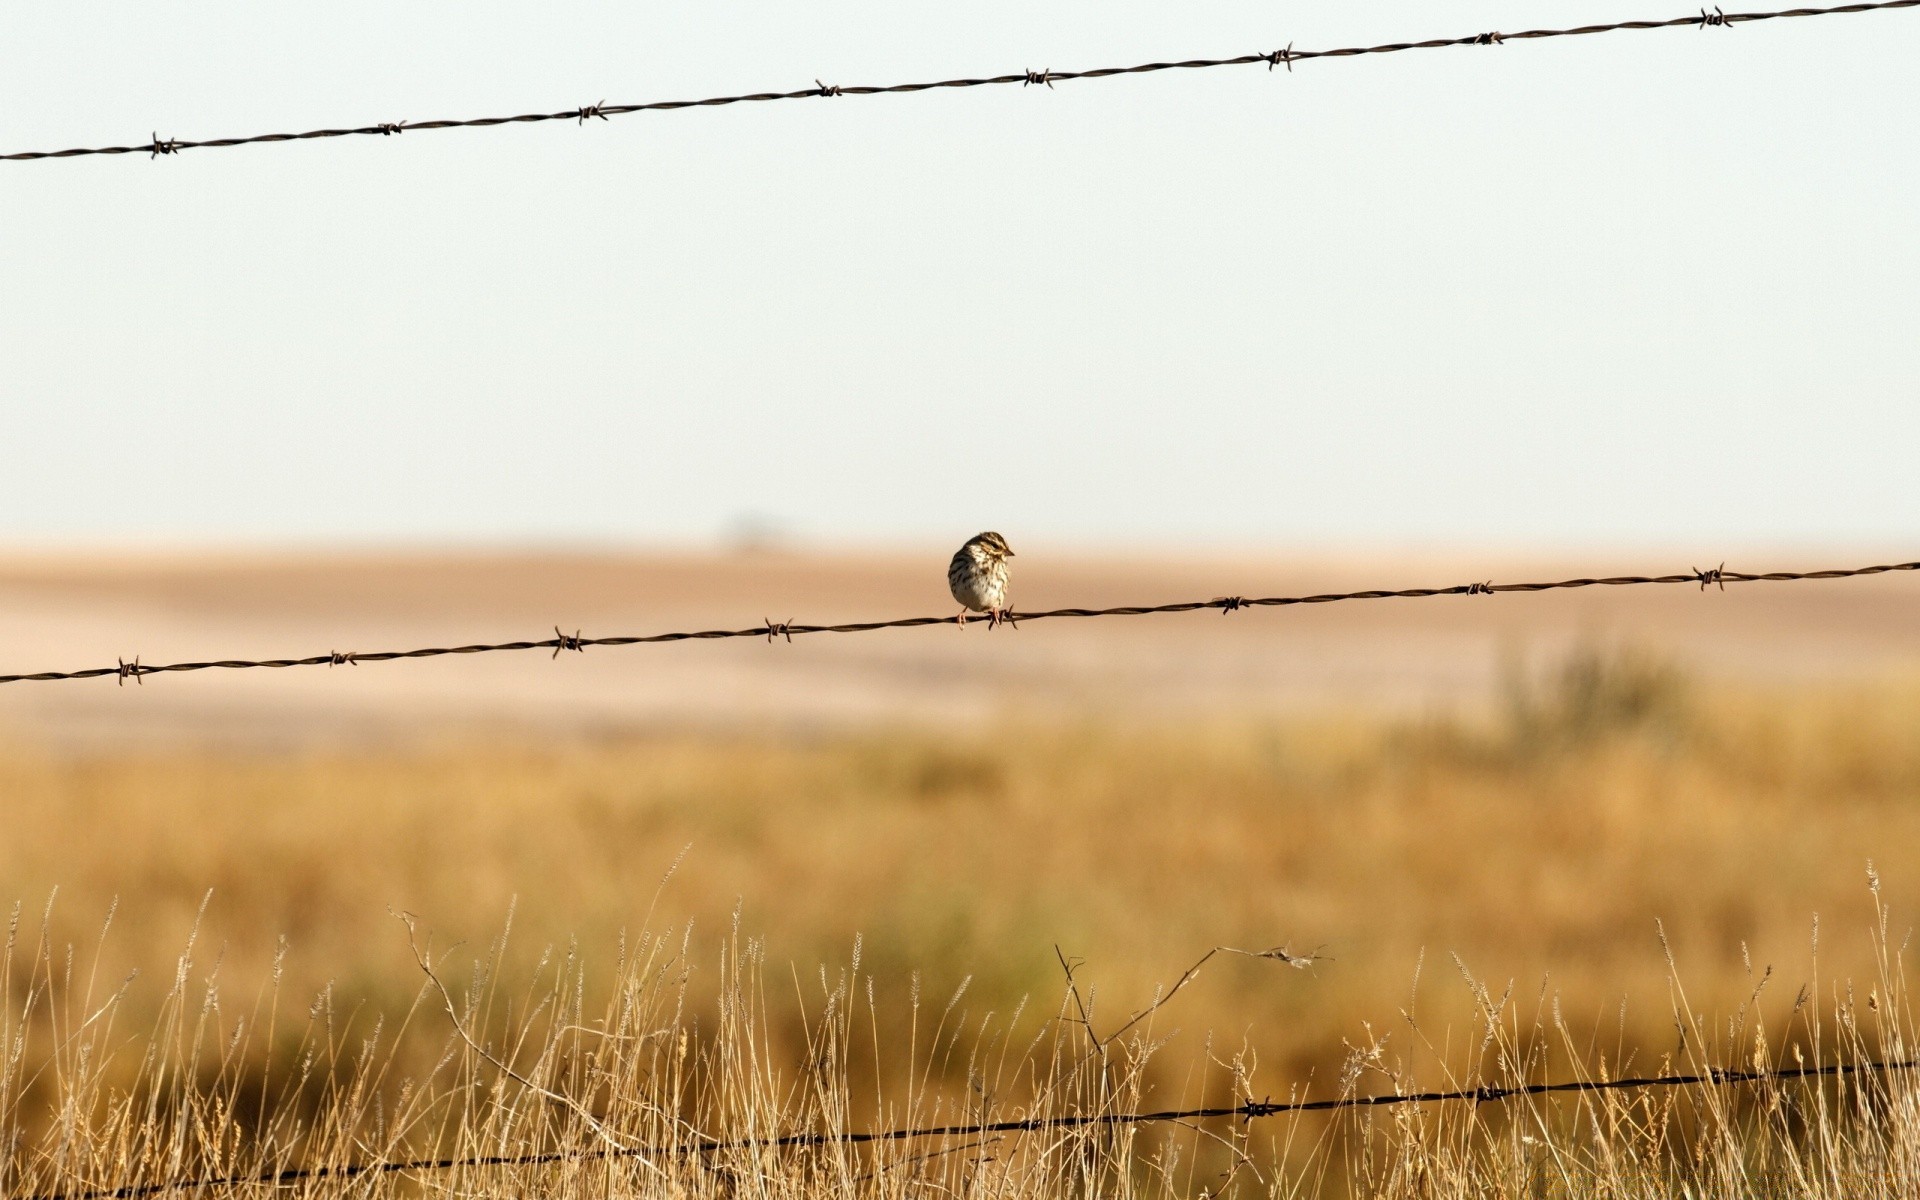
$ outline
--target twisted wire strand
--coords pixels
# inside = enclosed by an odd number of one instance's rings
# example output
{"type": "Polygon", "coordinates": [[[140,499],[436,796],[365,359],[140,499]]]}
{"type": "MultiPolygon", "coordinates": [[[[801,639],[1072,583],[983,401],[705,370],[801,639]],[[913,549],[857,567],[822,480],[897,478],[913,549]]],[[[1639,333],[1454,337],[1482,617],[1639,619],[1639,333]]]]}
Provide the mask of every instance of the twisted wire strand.
{"type": "Polygon", "coordinates": [[[963,1137],[1227,1118],[1245,1121],[1301,1113],[1460,1101],[1479,1104],[1552,1094],[1605,1092],[1691,1086],[1720,1086],[1898,1074],[1920,1069],[1920,1059],[1835,1064],[1767,1070],[1710,1068],[1702,1073],[1604,1080],[1578,1079],[1557,1082],[1408,1093],[1390,1093],[1307,1101],[1248,1100],[1238,1105],[1144,1112],[1076,1114],[960,1125],[732,1139],[709,1139],[667,1147],[603,1149],[302,1167],[256,1174],[209,1177],[24,1197],[20,1200],[130,1200],[177,1191],[231,1188],[248,1184],[286,1185],[323,1179],[350,1179],[408,1172],[435,1172],[465,1168],[522,1167],[628,1158],[683,1157],[737,1150],[881,1144],[941,1137],[963,1137]]]}
{"type": "MultiPolygon", "coordinates": [[[[918,617],[827,625],[775,622],[745,628],[671,632],[636,636],[585,637],[556,630],[553,638],[362,653],[333,651],[304,657],[260,660],[231,659],[155,664],[122,659],[116,665],[68,671],[0,674],[0,684],[115,677],[120,684],[150,675],[214,670],[332,666],[474,654],[535,650],[584,652],[585,648],[760,637],[772,640],[811,634],[849,634],[891,629],[960,624],[960,616],[918,617]]],[[[1682,574],[1586,577],[1546,582],[1496,583],[1485,581],[1450,586],[1270,597],[1221,596],[1206,600],[1094,609],[1078,607],[1006,614],[1010,624],[1053,619],[1136,616],[1216,610],[1226,613],[1253,607],[1282,607],[1384,599],[1416,599],[1458,595],[1525,594],[1592,587],[1691,584],[1724,588],[1729,584],[1841,579],[1920,570],[1920,561],[1802,572],[1777,571],[1753,574],[1716,567],[1682,574]]]]}
{"type": "Polygon", "coordinates": [[[1832,6],[1729,13],[1720,10],[1666,19],[1622,21],[1565,28],[1542,28],[1319,50],[1284,49],[1224,58],[1198,58],[1076,70],[1024,70],[1018,73],[883,85],[828,85],[816,80],[813,88],[625,104],[598,103],[556,111],[492,117],[397,122],[198,140],[162,138],[155,132],[147,143],[0,154],[0,162],[146,153],[155,158],[188,150],[359,136],[391,136],[406,132],[571,121],[579,123],[635,113],[802,99],[901,94],[946,89],[1045,84],[1182,70],[1258,65],[1291,67],[1300,62],[1453,47],[1498,45],[1510,42],[1682,27],[1722,27],[1778,19],[1852,14],[1920,6],[1920,0],[1876,0],[1832,6]]]}

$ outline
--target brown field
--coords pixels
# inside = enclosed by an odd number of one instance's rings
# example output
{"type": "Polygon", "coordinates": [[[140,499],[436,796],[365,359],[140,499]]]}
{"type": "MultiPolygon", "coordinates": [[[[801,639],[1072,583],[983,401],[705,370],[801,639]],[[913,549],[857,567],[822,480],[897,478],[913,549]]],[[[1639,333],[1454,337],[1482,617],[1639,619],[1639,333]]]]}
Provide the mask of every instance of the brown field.
{"type": "MultiPolygon", "coordinates": [[[[24,905],[7,959],[0,1073],[0,1191],[13,1195],[306,1162],[623,1145],[951,1119],[1277,1098],[1907,1052],[1901,948],[1920,882],[1920,586],[1888,578],[1833,583],[1575,592],[970,629],[539,654],[0,688],[0,882],[24,905]],[[1309,965],[1220,955],[1089,1067],[1086,1039],[1113,1035],[1214,946],[1321,955],[1309,965]],[[459,1027],[414,958],[404,918],[441,965],[459,1027]]],[[[1705,1194],[1902,1194],[1920,1142],[1907,1084],[1878,1090],[1711,1090],[1486,1112],[1462,1105],[1057,1139],[836,1154],[753,1151],[691,1173],[599,1164],[386,1176],[379,1190],[623,1193],[897,1194],[935,1189],[1030,1194],[1662,1194],[1678,1178],[1705,1194]]],[[[937,566],[757,557],[659,560],[527,559],[26,563],[0,575],[6,669],[347,649],[531,636],[557,621],[601,633],[944,612],[937,566]]],[[[1111,562],[1047,568],[1037,552],[1020,604],[1109,603],[1639,570],[1649,562],[1342,564],[1188,563],[1149,582],[1111,562]]],[[[1747,567],[1848,565],[1786,554],[1747,567]]]]}
{"type": "MultiPolygon", "coordinates": [[[[0,727],[41,743],[314,745],[417,741],[424,732],[655,732],[667,728],[812,731],[912,724],[946,729],[1028,716],[1072,719],[1117,713],[1193,718],[1279,711],[1419,711],[1485,702],[1510,656],[1551,660],[1582,644],[1645,646],[1709,680],[1754,684],[1920,675],[1920,576],[1898,575],[1828,583],[1748,585],[1704,594],[1695,586],[1580,590],[1532,596],[1453,597],[1036,625],[1016,631],[903,630],[766,645],[756,640],[605,649],[548,662],[543,652],[287,672],[253,671],[150,680],[133,700],[106,681],[0,690],[0,727]]],[[[930,546],[913,555],[488,555],[124,556],[109,560],[0,555],[0,664],[9,670],[240,657],[261,658],[550,637],[556,625],[594,635],[757,625],[770,618],[840,622],[951,612],[941,570],[950,548],[930,546]]],[[[1342,559],[1275,552],[1180,560],[1147,573],[1126,560],[1070,557],[1022,542],[1015,598],[1023,608],[1158,603],[1233,594],[1252,596],[1673,571],[1712,564],[1667,552],[1600,553],[1554,559],[1464,553],[1342,559]]],[[[1808,569],[1885,561],[1885,546],[1808,552],[1755,552],[1730,567],[1808,569]]]]}

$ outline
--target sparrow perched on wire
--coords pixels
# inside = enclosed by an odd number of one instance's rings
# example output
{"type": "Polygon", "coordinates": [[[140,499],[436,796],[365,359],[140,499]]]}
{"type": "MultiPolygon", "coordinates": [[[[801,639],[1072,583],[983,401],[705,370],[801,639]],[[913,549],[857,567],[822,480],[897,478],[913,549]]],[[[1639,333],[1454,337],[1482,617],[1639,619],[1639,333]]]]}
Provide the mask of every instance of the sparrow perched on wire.
{"type": "Polygon", "coordinates": [[[983,532],[968,540],[954,555],[947,570],[951,594],[963,606],[956,623],[964,626],[969,611],[987,613],[991,627],[1010,617],[1008,560],[1015,554],[998,532],[983,532]]]}

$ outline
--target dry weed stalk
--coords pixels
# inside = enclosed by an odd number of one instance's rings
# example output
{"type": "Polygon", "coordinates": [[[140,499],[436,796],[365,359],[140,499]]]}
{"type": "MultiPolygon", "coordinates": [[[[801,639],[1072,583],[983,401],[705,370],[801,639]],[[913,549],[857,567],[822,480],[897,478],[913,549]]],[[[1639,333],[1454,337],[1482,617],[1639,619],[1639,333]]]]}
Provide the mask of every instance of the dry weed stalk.
{"type": "MultiPolygon", "coordinates": [[[[1257,1094],[1253,1055],[1201,1053],[1178,1096],[1157,1087],[1147,1067],[1175,1038],[1154,1024],[1215,954],[1217,947],[1105,1035],[1093,992],[1064,953],[1061,1003],[1047,1020],[967,1010],[964,983],[905,1050],[879,1041],[879,1002],[858,941],[845,968],[791,976],[805,1051],[797,1061],[775,1049],[768,952],[734,925],[716,946],[720,989],[710,1008],[689,995],[694,936],[643,933],[620,946],[607,979],[572,945],[518,966],[503,934],[456,987],[407,917],[406,940],[425,981],[403,1013],[342,1012],[331,989],[309,1004],[294,1074],[267,1078],[241,1069],[250,1041],[277,1029],[278,977],[244,1013],[223,1001],[218,960],[203,971],[190,944],[178,961],[158,1024],[134,1034],[117,1027],[126,983],[105,994],[75,947],[57,945],[49,904],[36,937],[23,941],[17,904],[1,951],[0,1190],[9,1196],[132,1197],[211,1190],[262,1195],[295,1184],[308,1196],[345,1196],[358,1190],[570,1197],[1223,1196],[1898,1196],[1920,1190],[1920,1094],[1905,1074],[1863,1074],[1805,1080],[1371,1107],[1254,1122],[1133,1117],[1160,1104],[1238,1102],[1257,1094]],[[425,1077],[394,1077],[400,1039],[435,1039],[437,1064],[425,1077]],[[925,1139],[872,1139],[862,1130],[934,1128],[925,1139]],[[977,1126],[1027,1121],[1027,1132],[977,1126]]],[[[1748,1001],[1721,1024],[1690,1007],[1672,961],[1674,1044],[1661,1066],[1698,1072],[1905,1057],[1914,1045],[1903,957],[1873,875],[1879,971],[1859,997],[1855,984],[1808,982],[1770,1032],[1761,968],[1748,1001]]],[[[1495,989],[1458,964],[1479,1021],[1464,1045],[1426,1028],[1405,1008],[1406,1047],[1364,1025],[1336,1089],[1344,1096],[1413,1094],[1415,1059],[1430,1058],[1449,1087],[1503,1090],[1568,1076],[1606,1082],[1624,1063],[1574,1039],[1557,995],[1543,983],[1526,1015],[1511,983],[1495,989]]],[[[1248,956],[1303,967],[1317,958],[1269,950],[1248,956]]]]}

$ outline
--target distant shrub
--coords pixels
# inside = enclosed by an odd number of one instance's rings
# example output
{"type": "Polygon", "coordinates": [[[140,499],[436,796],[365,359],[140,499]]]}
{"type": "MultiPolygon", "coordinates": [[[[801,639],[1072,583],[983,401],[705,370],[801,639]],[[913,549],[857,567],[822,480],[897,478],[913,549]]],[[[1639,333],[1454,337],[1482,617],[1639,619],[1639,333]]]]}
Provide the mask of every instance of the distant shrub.
{"type": "Polygon", "coordinates": [[[1523,755],[1583,747],[1618,735],[1650,733],[1676,739],[1688,724],[1692,693],[1685,673],[1672,661],[1638,648],[1582,646],[1537,675],[1516,664],[1508,669],[1504,690],[1504,736],[1510,750],[1523,755]]]}

